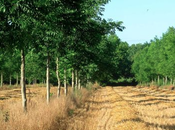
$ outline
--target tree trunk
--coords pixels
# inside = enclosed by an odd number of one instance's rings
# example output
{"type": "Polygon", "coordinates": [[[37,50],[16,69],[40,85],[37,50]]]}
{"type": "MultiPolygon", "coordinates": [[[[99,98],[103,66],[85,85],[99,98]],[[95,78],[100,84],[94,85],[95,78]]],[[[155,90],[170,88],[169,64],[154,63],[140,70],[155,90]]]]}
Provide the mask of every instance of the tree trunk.
{"type": "Polygon", "coordinates": [[[167,76],[165,76],[165,85],[167,85],[167,76]]]}
{"type": "Polygon", "coordinates": [[[66,68],[64,68],[64,92],[66,96],[67,94],[67,82],[66,84],[67,80],[66,68]]]}
{"type": "Polygon", "coordinates": [[[173,79],[171,77],[170,84],[171,86],[173,83],[173,79]]]}
{"type": "Polygon", "coordinates": [[[152,78],[152,83],[150,84],[154,85],[154,80],[152,78]]]}
{"type": "Polygon", "coordinates": [[[43,80],[43,84],[46,84],[46,80],[44,78],[43,80]]]}
{"type": "Polygon", "coordinates": [[[89,86],[89,79],[87,74],[86,77],[86,87],[89,86]]]}
{"type": "Polygon", "coordinates": [[[78,89],[81,89],[81,80],[78,76],[78,89]]]}
{"type": "Polygon", "coordinates": [[[61,87],[60,81],[59,70],[59,60],[57,56],[56,61],[56,73],[58,85],[57,97],[61,96],[60,95],[61,87]]]}
{"type": "Polygon", "coordinates": [[[1,87],[3,87],[3,72],[1,72],[1,87]]]}
{"type": "Polygon", "coordinates": [[[158,74],[158,77],[157,82],[159,86],[160,84],[160,78],[158,74]]]}
{"type": "Polygon", "coordinates": [[[75,73],[73,68],[72,73],[72,88],[74,91],[75,83],[75,73]]]}
{"type": "Polygon", "coordinates": [[[31,79],[30,77],[28,80],[28,84],[31,85],[32,84],[31,79]]]}
{"type": "Polygon", "coordinates": [[[25,57],[24,50],[21,50],[21,87],[22,101],[22,106],[25,113],[27,110],[27,103],[26,92],[26,88],[25,84],[26,86],[25,81],[25,57]]]}
{"type": "MultiPolygon", "coordinates": [[[[36,77],[33,81],[33,84],[37,84],[37,80],[36,77]]],[[[31,83],[31,82],[30,81],[30,83],[31,83]]]]}
{"type": "Polygon", "coordinates": [[[163,85],[165,85],[165,78],[163,76],[163,85]]]}
{"type": "Polygon", "coordinates": [[[10,82],[9,80],[10,86],[12,85],[11,82],[11,73],[10,75],[10,82]]]}
{"type": "Polygon", "coordinates": [[[16,86],[18,86],[18,82],[19,78],[18,80],[18,75],[17,73],[16,82],[16,86]]]}
{"type": "Polygon", "coordinates": [[[49,69],[50,59],[49,52],[47,52],[47,59],[46,72],[46,83],[47,97],[47,104],[49,104],[50,100],[50,88],[49,77],[50,79],[49,69]]]}
{"type": "Polygon", "coordinates": [[[79,71],[75,70],[75,89],[79,88],[78,87],[78,72],[79,71]]]}

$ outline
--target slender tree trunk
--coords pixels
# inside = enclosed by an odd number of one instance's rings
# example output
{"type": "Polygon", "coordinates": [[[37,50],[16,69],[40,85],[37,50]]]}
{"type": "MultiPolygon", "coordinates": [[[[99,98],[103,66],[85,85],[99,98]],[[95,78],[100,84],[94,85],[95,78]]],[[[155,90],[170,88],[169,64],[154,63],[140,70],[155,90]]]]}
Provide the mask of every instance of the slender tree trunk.
{"type": "Polygon", "coordinates": [[[72,88],[74,91],[75,83],[75,72],[73,68],[72,73],[72,88]]]}
{"type": "Polygon", "coordinates": [[[87,74],[86,77],[86,88],[89,84],[89,79],[87,74]]]}
{"type": "Polygon", "coordinates": [[[21,87],[22,101],[22,106],[25,113],[27,110],[27,103],[26,92],[26,88],[25,84],[26,86],[25,81],[25,57],[24,50],[21,50],[21,87]]]}
{"type": "Polygon", "coordinates": [[[78,76],[78,89],[81,89],[81,80],[78,76]]]}
{"type": "MultiPolygon", "coordinates": [[[[28,79],[28,84],[31,85],[32,81],[31,83],[31,78],[28,79]]],[[[34,82],[33,83],[34,85],[34,82]]]]}
{"type": "Polygon", "coordinates": [[[44,78],[43,80],[43,84],[46,84],[46,80],[44,78]]]}
{"type": "Polygon", "coordinates": [[[47,59],[46,72],[46,83],[47,97],[47,104],[49,104],[50,100],[50,83],[49,82],[50,76],[49,72],[50,74],[49,69],[50,59],[49,52],[47,52],[47,59]]]}
{"type": "Polygon", "coordinates": [[[67,80],[67,73],[66,75],[67,71],[66,73],[66,68],[64,68],[64,92],[66,96],[68,92],[67,91],[67,82],[66,84],[67,80]]]}
{"type": "Polygon", "coordinates": [[[163,85],[165,85],[165,78],[163,76],[163,85]]]}
{"type": "Polygon", "coordinates": [[[79,71],[75,70],[75,89],[79,88],[78,87],[78,72],[79,71]]]}
{"type": "Polygon", "coordinates": [[[1,72],[1,87],[3,87],[3,72],[1,72]]]}
{"type": "Polygon", "coordinates": [[[157,82],[159,86],[160,84],[160,78],[158,74],[158,77],[157,82]]]}
{"type": "Polygon", "coordinates": [[[59,58],[57,56],[56,61],[56,73],[58,85],[57,97],[61,96],[60,95],[61,87],[60,82],[59,69],[59,58]]]}
{"type": "Polygon", "coordinates": [[[173,79],[171,77],[170,84],[171,86],[173,83],[173,79]]]}
{"type": "Polygon", "coordinates": [[[16,78],[16,86],[18,86],[18,82],[19,78],[17,73],[16,78]]]}
{"type": "Polygon", "coordinates": [[[154,83],[157,83],[157,79],[155,77],[154,79],[154,83]]]}
{"type": "Polygon", "coordinates": [[[37,80],[36,77],[33,81],[33,84],[37,84],[37,80]]]}
{"type": "Polygon", "coordinates": [[[152,86],[154,84],[154,80],[152,78],[152,84],[151,82],[152,86]]]}
{"type": "Polygon", "coordinates": [[[167,85],[167,76],[165,76],[165,85],[167,85]]]}
{"type": "Polygon", "coordinates": [[[11,73],[10,75],[10,82],[9,80],[10,86],[12,85],[11,82],[11,73]]]}

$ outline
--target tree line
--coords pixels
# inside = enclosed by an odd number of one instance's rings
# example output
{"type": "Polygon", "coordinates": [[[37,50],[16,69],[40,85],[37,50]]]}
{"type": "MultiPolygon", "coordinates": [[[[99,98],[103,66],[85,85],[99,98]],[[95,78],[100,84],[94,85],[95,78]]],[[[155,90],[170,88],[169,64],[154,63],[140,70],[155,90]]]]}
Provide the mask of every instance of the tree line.
{"type": "Polygon", "coordinates": [[[108,0],[63,0],[1,0],[0,5],[0,60],[1,86],[5,83],[14,84],[14,82],[21,85],[22,100],[22,104],[25,112],[27,107],[26,88],[26,83],[45,83],[47,88],[47,104],[50,100],[50,82],[58,85],[58,97],[60,94],[60,87],[63,83],[65,90],[65,94],[67,94],[68,88],[67,84],[72,84],[72,89],[77,89],[84,85],[89,81],[97,81],[102,82],[113,76],[115,71],[118,69],[118,65],[114,60],[121,57],[116,56],[117,47],[121,42],[115,34],[116,30],[122,31],[124,28],[121,22],[108,21],[101,18],[102,13],[104,9],[104,5],[110,1],[108,0]]]}
{"type": "Polygon", "coordinates": [[[106,20],[101,17],[104,10],[104,6],[110,1],[98,0],[41,0],[1,0],[0,5],[0,64],[1,86],[5,83],[11,85],[20,83],[22,95],[22,104],[25,112],[27,107],[26,88],[26,83],[29,84],[41,83],[46,84],[47,92],[47,104],[50,100],[50,84],[58,85],[58,91],[57,95],[59,98],[61,86],[64,86],[64,91],[66,95],[68,92],[68,85],[72,87],[73,90],[85,87],[88,82],[97,82],[101,85],[105,85],[113,83],[119,83],[123,82],[130,83],[147,83],[154,82],[158,84],[162,84],[173,83],[174,79],[174,72],[173,68],[174,62],[173,58],[174,36],[175,29],[171,26],[166,33],[160,38],[155,38],[148,43],[142,44],[134,44],[129,46],[127,42],[122,42],[116,34],[116,30],[123,31],[125,27],[123,26],[121,21],[115,22],[111,20],[106,20]]]}
{"type": "MultiPolygon", "coordinates": [[[[132,71],[135,75],[135,78],[139,83],[144,84],[151,83],[155,85],[162,85],[175,84],[175,70],[174,68],[175,64],[175,60],[174,56],[175,52],[175,28],[173,27],[169,27],[167,31],[165,33],[164,32],[160,38],[156,37],[148,43],[142,45],[141,44],[139,49],[137,49],[136,53],[133,58],[132,71]]],[[[137,45],[132,45],[136,47],[137,45]]]]}

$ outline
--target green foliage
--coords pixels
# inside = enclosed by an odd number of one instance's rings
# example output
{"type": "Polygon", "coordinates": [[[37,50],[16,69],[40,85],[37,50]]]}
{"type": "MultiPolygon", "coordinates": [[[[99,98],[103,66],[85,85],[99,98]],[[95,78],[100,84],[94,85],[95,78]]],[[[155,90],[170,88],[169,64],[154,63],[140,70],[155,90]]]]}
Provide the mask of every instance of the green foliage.
{"type": "Polygon", "coordinates": [[[175,28],[173,27],[169,27],[168,31],[161,36],[163,37],[159,38],[155,37],[154,40],[151,40],[148,46],[145,47],[139,51],[134,55],[133,61],[132,70],[135,75],[136,80],[139,82],[145,83],[150,82],[155,82],[159,85],[163,85],[168,84],[171,80],[171,85],[174,81],[175,77],[175,70],[173,66],[175,65],[175,58],[174,60],[175,54],[175,49],[174,51],[175,45],[175,28]]]}
{"type": "Polygon", "coordinates": [[[53,95],[53,93],[50,93],[50,97],[54,96],[53,95]]]}
{"type": "Polygon", "coordinates": [[[73,116],[74,112],[74,110],[72,109],[68,109],[68,114],[69,116],[73,116]]]}
{"type": "Polygon", "coordinates": [[[26,58],[25,56],[26,66],[25,64],[26,80],[29,83],[34,83],[34,81],[41,83],[45,83],[46,73],[45,74],[46,66],[46,59],[50,58],[50,81],[54,84],[56,84],[56,73],[55,60],[58,56],[60,69],[59,70],[61,81],[63,80],[63,71],[66,66],[68,83],[71,81],[71,70],[74,69],[78,70],[80,79],[84,82],[88,80],[93,82],[97,81],[101,83],[106,83],[111,79],[117,79],[120,77],[129,77],[130,73],[129,60],[127,59],[129,47],[127,43],[123,43],[115,34],[116,30],[123,31],[124,27],[121,21],[117,22],[110,20],[101,19],[102,12],[104,11],[104,5],[110,1],[108,0],[103,1],[89,0],[48,0],[28,1],[20,0],[4,1],[4,0],[0,2],[0,26],[3,28],[0,28],[0,64],[1,62],[0,70],[4,75],[5,82],[7,82],[12,75],[13,85],[20,72],[20,51],[24,49],[26,58]]]}

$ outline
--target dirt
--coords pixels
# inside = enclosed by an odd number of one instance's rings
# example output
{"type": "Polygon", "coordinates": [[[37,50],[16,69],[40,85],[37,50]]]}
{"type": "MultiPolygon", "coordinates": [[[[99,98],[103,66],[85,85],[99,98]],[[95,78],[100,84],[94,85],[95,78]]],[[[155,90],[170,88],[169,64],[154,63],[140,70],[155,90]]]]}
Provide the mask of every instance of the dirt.
{"type": "MultiPolygon", "coordinates": [[[[78,109],[69,111],[69,117],[60,125],[64,125],[65,130],[175,130],[175,92],[173,91],[161,89],[145,87],[144,88],[130,87],[112,87],[103,87],[97,90],[87,99],[85,103],[81,105],[78,109]]],[[[20,100],[20,89],[16,89],[12,90],[6,90],[0,92],[0,101],[1,105],[6,101],[11,99],[16,100],[20,100]]],[[[38,96],[45,96],[45,88],[27,88],[27,95],[28,99],[38,96]]],[[[56,94],[56,88],[52,88],[50,93],[56,94]]],[[[53,130],[59,130],[59,125],[58,127],[53,130]]]]}
{"type": "Polygon", "coordinates": [[[151,88],[147,87],[140,88],[132,87],[128,87],[122,88],[124,87],[119,87],[114,90],[119,94],[119,95],[123,97],[123,99],[132,105],[132,106],[138,113],[139,118],[148,126],[150,130],[175,130],[175,91],[168,90],[164,89],[151,88]]]}
{"type": "Polygon", "coordinates": [[[98,90],[90,97],[82,107],[75,111],[73,116],[70,118],[68,124],[67,122],[68,127],[65,129],[70,130],[138,130],[142,128],[142,130],[146,130],[148,129],[145,123],[141,121],[139,117],[138,116],[137,112],[127,101],[123,100],[123,98],[115,92],[115,89],[111,87],[106,87],[98,90]]]}
{"type": "Polygon", "coordinates": [[[74,113],[67,123],[66,130],[175,130],[175,91],[169,91],[164,89],[160,89],[147,87],[143,88],[131,87],[106,87],[98,90],[90,97],[83,106],[74,112],[74,113]]]}

